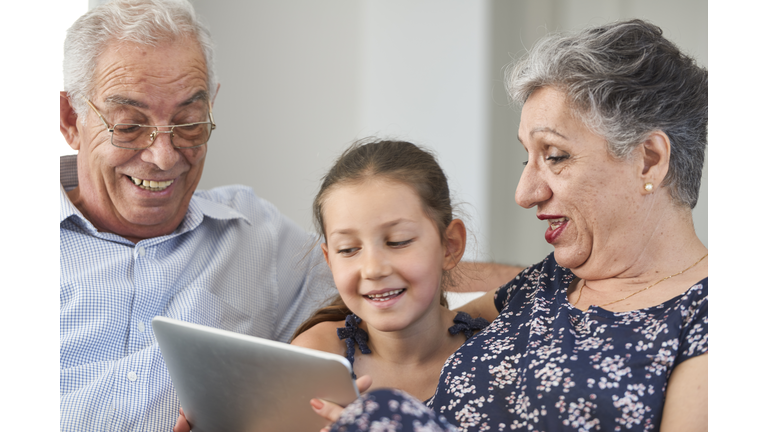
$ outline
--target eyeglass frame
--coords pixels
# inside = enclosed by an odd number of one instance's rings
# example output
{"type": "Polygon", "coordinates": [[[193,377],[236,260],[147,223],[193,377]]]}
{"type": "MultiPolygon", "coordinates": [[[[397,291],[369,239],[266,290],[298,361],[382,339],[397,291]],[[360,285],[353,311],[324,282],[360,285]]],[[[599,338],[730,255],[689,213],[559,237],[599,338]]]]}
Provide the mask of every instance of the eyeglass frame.
{"type": "Polygon", "coordinates": [[[166,133],[170,134],[170,140],[173,147],[179,149],[189,149],[201,147],[207,143],[213,130],[215,130],[216,126],[212,113],[212,108],[210,100],[208,113],[210,121],[189,123],[176,125],[146,125],[138,124],[116,123],[111,127],[100,112],[96,108],[89,99],[82,97],[86,102],[97,115],[110,133],[110,142],[113,146],[118,148],[138,151],[146,149],[152,146],[156,138],[158,133],[166,133]],[[150,143],[148,146],[139,148],[124,147],[115,144],[113,139],[116,125],[136,126],[143,127],[151,127],[156,129],[150,135],[150,143]],[[184,147],[173,144],[173,129],[176,127],[199,125],[200,124],[211,124],[211,130],[208,139],[203,143],[193,146],[184,147]],[[159,128],[170,128],[170,130],[164,131],[159,130],[159,128]]]}

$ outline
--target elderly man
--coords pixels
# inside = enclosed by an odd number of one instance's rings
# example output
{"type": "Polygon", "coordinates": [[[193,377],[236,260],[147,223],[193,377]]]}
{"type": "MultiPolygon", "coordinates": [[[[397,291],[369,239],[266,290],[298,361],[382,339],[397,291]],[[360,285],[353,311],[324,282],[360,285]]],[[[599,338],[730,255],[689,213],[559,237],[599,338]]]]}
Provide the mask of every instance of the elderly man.
{"type": "MultiPolygon", "coordinates": [[[[60,94],[60,127],[65,140],[79,154],[61,159],[60,244],[61,280],[60,344],[61,429],[69,431],[96,430],[171,430],[180,406],[151,328],[152,317],[159,315],[286,342],[298,325],[334,291],[332,280],[313,238],[246,187],[232,186],[196,192],[202,173],[209,138],[216,127],[212,109],[218,86],[213,69],[211,36],[185,0],[117,0],[87,12],[69,29],[65,44],[65,91],[60,94]]],[[[509,268],[486,282],[489,289],[508,279],[519,269],[509,268]]]]}
{"type": "Polygon", "coordinates": [[[178,413],[178,402],[151,328],[151,319],[158,315],[287,342],[296,326],[330,294],[334,286],[317,248],[306,254],[314,239],[246,187],[234,186],[195,193],[202,174],[208,140],[215,127],[212,108],[217,88],[212,62],[212,45],[209,33],[197,20],[189,3],[129,0],[102,5],[81,17],[69,30],[65,45],[65,92],[61,92],[61,132],[78,156],[62,159],[60,244],[61,278],[60,348],[61,430],[170,430],[178,413]]]}

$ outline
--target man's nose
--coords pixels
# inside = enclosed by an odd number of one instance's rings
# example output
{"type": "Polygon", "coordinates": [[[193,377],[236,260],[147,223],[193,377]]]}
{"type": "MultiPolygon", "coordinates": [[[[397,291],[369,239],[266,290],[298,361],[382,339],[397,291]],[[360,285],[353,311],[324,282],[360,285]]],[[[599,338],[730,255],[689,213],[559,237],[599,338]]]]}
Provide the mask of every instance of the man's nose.
{"type": "Polygon", "coordinates": [[[142,151],[142,160],[155,165],[161,170],[165,171],[169,170],[175,166],[181,156],[179,151],[173,147],[172,140],[172,132],[170,129],[164,130],[155,129],[150,136],[152,143],[150,147],[142,151]]]}

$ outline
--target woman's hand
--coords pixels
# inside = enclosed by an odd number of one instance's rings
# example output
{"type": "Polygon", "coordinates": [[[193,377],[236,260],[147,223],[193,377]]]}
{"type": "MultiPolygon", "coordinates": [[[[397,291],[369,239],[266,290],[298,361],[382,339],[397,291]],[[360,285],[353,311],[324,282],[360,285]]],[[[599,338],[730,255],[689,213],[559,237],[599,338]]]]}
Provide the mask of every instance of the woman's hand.
{"type": "MultiPolygon", "coordinates": [[[[326,432],[330,430],[330,425],[336,421],[339,417],[344,408],[332,402],[314,398],[309,402],[315,412],[329,422],[327,426],[320,431],[322,432],[326,432]]],[[[369,375],[364,375],[356,380],[357,387],[359,392],[362,393],[368,390],[373,382],[369,375]]],[[[177,431],[174,427],[174,432],[186,432],[189,430],[181,430],[177,431]]]]}
{"type": "Polygon", "coordinates": [[[179,412],[180,414],[173,428],[173,432],[190,432],[191,428],[185,416],[182,408],[179,408],[179,412]]]}

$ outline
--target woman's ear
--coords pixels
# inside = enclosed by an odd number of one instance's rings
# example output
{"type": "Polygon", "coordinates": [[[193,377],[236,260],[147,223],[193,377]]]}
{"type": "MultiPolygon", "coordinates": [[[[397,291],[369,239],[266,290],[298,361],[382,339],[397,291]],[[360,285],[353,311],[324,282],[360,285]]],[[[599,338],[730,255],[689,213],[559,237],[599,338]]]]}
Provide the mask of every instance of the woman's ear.
{"type": "Polygon", "coordinates": [[[650,133],[650,134],[640,147],[643,166],[641,174],[643,185],[650,183],[653,188],[659,188],[666,176],[669,169],[669,165],[671,149],[671,144],[668,136],[660,130],[657,130],[650,133]]]}
{"type": "Polygon", "coordinates": [[[443,263],[443,270],[449,270],[455,267],[461,259],[465,250],[466,244],[466,229],[462,220],[458,219],[453,219],[446,229],[445,234],[445,251],[443,263]]]}
{"type": "Polygon", "coordinates": [[[77,123],[78,117],[70,102],[66,92],[62,91],[60,94],[60,129],[62,134],[67,142],[73,150],[79,150],[80,145],[79,134],[77,127],[77,123]]]}

